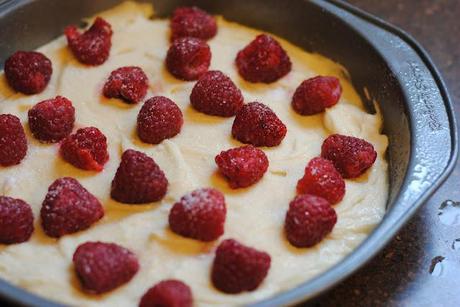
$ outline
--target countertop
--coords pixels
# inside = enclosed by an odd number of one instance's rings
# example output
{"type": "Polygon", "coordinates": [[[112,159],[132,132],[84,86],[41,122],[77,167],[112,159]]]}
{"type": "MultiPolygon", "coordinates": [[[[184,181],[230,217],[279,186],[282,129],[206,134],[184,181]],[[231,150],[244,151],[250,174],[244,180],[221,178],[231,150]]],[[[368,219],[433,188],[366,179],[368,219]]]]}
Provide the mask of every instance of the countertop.
{"type": "MultiPolygon", "coordinates": [[[[449,178],[442,186],[422,207],[412,219],[383,251],[361,270],[332,290],[326,293],[318,301],[307,305],[322,306],[460,306],[460,203],[455,203],[460,201],[460,165],[457,161],[455,169],[449,178]],[[444,203],[449,200],[454,202],[444,203]]],[[[348,2],[385,20],[401,28],[413,36],[429,53],[442,74],[448,86],[455,109],[458,123],[460,120],[460,0],[349,0],[348,2]]]]}

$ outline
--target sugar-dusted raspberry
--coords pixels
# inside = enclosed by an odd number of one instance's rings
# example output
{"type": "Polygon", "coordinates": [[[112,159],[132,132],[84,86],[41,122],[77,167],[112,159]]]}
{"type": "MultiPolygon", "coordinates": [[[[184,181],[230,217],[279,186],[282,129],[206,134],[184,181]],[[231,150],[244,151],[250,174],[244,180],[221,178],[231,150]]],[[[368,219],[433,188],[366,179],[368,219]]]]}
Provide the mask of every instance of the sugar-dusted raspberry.
{"type": "Polygon", "coordinates": [[[219,168],[219,170],[228,180],[232,189],[247,187],[259,181],[267,170],[269,165],[269,162],[267,157],[263,151],[251,145],[244,146],[223,151],[215,157],[215,161],[219,168]]]}
{"type": "Polygon", "coordinates": [[[337,216],[335,211],[327,200],[321,197],[305,194],[303,195],[297,196],[290,204],[286,215],[284,227],[288,241],[294,246],[299,247],[311,247],[318,243],[327,235],[331,232],[337,220],[337,216]]]}
{"type": "Polygon", "coordinates": [[[227,117],[233,116],[240,110],[243,105],[244,100],[241,92],[229,77],[219,71],[209,71],[201,76],[191,92],[190,99],[192,106],[197,110],[206,114],[227,117]]]}
{"type": "Polygon", "coordinates": [[[167,53],[166,62],[166,66],[169,72],[178,79],[189,81],[198,79],[202,75],[207,72],[211,61],[211,51],[207,43],[201,39],[190,37],[184,37],[176,40],[172,43],[167,53]]]}
{"type": "Polygon", "coordinates": [[[64,32],[67,38],[68,44],[70,49],[78,61],[84,64],[97,66],[103,64],[108,59],[111,47],[111,41],[112,33],[111,25],[101,17],[97,17],[91,27],[83,33],[80,33],[77,28],[73,25],[66,27],[64,32]]]}
{"type": "Polygon", "coordinates": [[[141,204],[153,202],[161,200],[167,192],[168,181],[164,173],[152,158],[141,152],[129,149],[124,152],[121,158],[121,162],[112,181],[111,196],[114,200],[124,203],[133,204],[141,204]]]}
{"type": "Polygon", "coordinates": [[[149,99],[145,102],[140,111],[137,118],[137,132],[140,139],[144,142],[152,144],[157,144],[166,139],[171,138],[180,133],[183,122],[183,116],[181,111],[177,105],[170,99],[162,96],[157,96],[149,99]]]}
{"type": "Polygon", "coordinates": [[[64,139],[61,143],[60,152],[64,160],[81,169],[87,170],[102,171],[104,164],[109,160],[109,155],[107,149],[107,140],[104,134],[98,129],[94,127],[87,127],[79,129],[73,134],[64,139]]]}
{"type": "Polygon", "coordinates": [[[30,205],[22,200],[0,195],[0,244],[14,244],[28,241],[32,234],[34,229],[33,222],[33,214],[30,205]]]}
{"type": "Polygon", "coordinates": [[[169,216],[169,224],[172,231],[182,236],[202,241],[213,241],[220,237],[224,232],[224,226],[226,215],[226,206],[224,196],[220,191],[212,188],[202,188],[194,191],[185,195],[177,202],[172,206],[169,216]]]}
{"type": "Polygon", "coordinates": [[[0,114],[0,166],[9,166],[19,164],[25,156],[27,152],[27,147],[28,147],[25,133],[20,121],[16,116],[9,114],[0,114]]]}
{"type": "Polygon", "coordinates": [[[290,72],[292,64],[286,52],[278,42],[271,36],[264,34],[260,34],[249,44],[243,49],[238,52],[236,59],[236,64],[240,75],[246,80],[250,82],[256,82],[271,83],[281,78],[290,72]]]}
{"type": "Polygon", "coordinates": [[[30,109],[28,113],[29,126],[34,137],[43,142],[55,142],[59,141],[71,133],[75,122],[75,110],[71,101],[66,98],[58,95],[57,97],[39,102],[34,107],[30,109]]]}
{"type": "Polygon", "coordinates": [[[111,72],[111,73],[103,88],[103,94],[108,98],[119,98],[128,103],[136,103],[142,100],[146,95],[148,87],[148,79],[142,68],[135,66],[128,66],[124,67],[121,67],[111,72]]]}
{"type": "Polygon", "coordinates": [[[318,77],[311,78],[304,81],[299,85],[294,94],[291,103],[294,110],[301,115],[311,115],[323,112],[326,108],[334,106],[339,101],[342,91],[339,79],[335,77],[321,76],[316,76],[318,77]]]}
{"type": "Polygon", "coordinates": [[[268,273],[270,267],[271,261],[269,254],[246,246],[232,239],[227,239],[220,244],[217,249],[212,267],[211,279],[215,287],[221,291],[227,293],[234,294],[246,291],[253,291],[262,283],[268,273]]]}
{"type": "Polygon", "coordinates": [[[297,192],[300,194],[310,194],[324,198],[331,204],[335,204],[341,201],[345,194],[345,183],[341,175],[337,170],[332,162],[321,157],[317,157],[310,160],[310,161],[305,169],[305,175],[297,182],[297,192]]]}
{"type": "Polygon", "coordinates": [[[6,60],[4,67],[5,76],[10,86],[17,91],[28,95],[40,93],[45,89],[52,75],[52,63],[46,56],[39,52],[31,51],[17,51],[6,60]]]}
{"type": "Polygon", "coordinates": [[[56,180],[49,186],[47,194],[43,202],[40,213],[42,226],[45,232],[48,236],[58,238],[64,235],[74,233],[88,228],[104,216],[104,210],[99,200],[81,185],[76,179],[69,177],[64,177],[56,180]]]}
{"type": "Polygon", "coordinates": [[[243,106],[236,116],[232,128],[232,136],[243,143],[250,144],[257,146],[266,146],[271,147],[279,145],[284,138],[287,132],[287,128],[272,110],[267,106],[258,102],[252,102],[243,106]]]}
{"type": "Polygon", "coordinates": [[[179,7],[173,12],[173,16],[171,18],[171,39],[172,41],[178,38],[187,37],[194,37],[207,40],[215,36],[217,32],[217,25],[214,17],[202,10],[196,7],[179,7]]]}
{"type": "Polygon", "coordinates": [[[188,285],[181,281],[177,280],[163,280],[152,287],[143,295],[138,307],[193,307],[193,299],[191,290],[188,285]]]}
{"type": "Polygon", "coordinates": [[[130,281],[139,270],[139,264],[136,255],[129,250],[119,245],[113,243],[97,242],[87,242],[78,246],[73,256],[74,267],[77,275],[81,283],[83,290],[89,293],[96,294],[104,293],[112,290],[130,281]]]}
{"type": "Polygon", "coordinates": [[[330,136],[323,142],[322,147],[321,156],[324,158],[332,161],[336,168],[344,178],[355,178],[361,175],[372,166],[376,159],[377,155],[372,144],[362,139],[354,137],[336,134],[330,136]]]}

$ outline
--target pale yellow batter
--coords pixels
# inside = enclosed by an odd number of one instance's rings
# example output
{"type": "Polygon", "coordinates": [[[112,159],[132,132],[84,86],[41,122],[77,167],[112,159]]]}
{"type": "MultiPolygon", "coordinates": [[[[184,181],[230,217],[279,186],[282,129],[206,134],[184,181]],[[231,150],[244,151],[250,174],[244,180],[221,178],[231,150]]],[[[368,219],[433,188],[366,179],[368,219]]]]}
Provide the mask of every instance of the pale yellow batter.
{"type": "Polygon", "coordinates": [[[10,113],[18,116],[26,128],[29,146],[27,155],[20,165],[0,169],[0,194],[25,199],[33,208],[36,229],[30,241],[22,244],[0,247],[0,276],[14,284],[42,296],[65,303],[82,306],[136,306],[143,292],[162,279],[175,278],[186,282],[192,289],[196,306],[223,304],[234,305],[257,301],[294,287],[331,267],[354,249],[379,222],[384,214],[388,189],[387,166],[383,156],[389,141],[380,132],[382,121],[381,116],[367,114],[341,66],[319,55],[308,53],[279,38],[294,64],[287,76],[272,84],[250,84],[240,78],[234,65],[235,54],[261,32],[218,18],[218,35],[209,41],[212,52],[211,69],[224,71],[242,91],[246,102],[257,100],[270,106],[287,126],[288,132],[280,147],[264,148],[270,161],[269,170],[259,183],[246,189],[231,190],[225,180],[217,174],[214,158],[220,151],[241,145],[231,137],[232,118],[213,117],[196,112],[189,104],[189,95],[194,83],[176,80],[165,70],[164,61],[169,44],[169,20],[148,19],[152,12],[152,7],[128,2],[100,14],[112,24],[114,32],[110,57],[102,66],[92,67],[82,65],[69,52],[65,38],[61,37],[38,49],[53,62],[53,74],[47,89],[39,95],[27,96],[14,93],[8,86],[3,73],[0,77],[0,113],[10,113]],[[375,164],[366,174],[355,180],[346,180],[346,196],[336,207],[338,222],[330,235],[314,248],[298,249],[289,246],[283,235],[284,217],[290,201],[295,195],[295,186],[309,160],[319,155],[322,142],[332,132],[365,138],[374,145],[378,155],[375,164]],[[95,125],[108,137],[110,159],[101,173],[80,170],[62,160],[58,155],[58,145],[41,144],[33,138],[27,126],[27,112],[35,103],[61,94],[71,100],[76,110],[76,128],[95,125]],[[128,105],[116,99],[106,99],[100,94],[103,85],[111,70],[128,65],[140,66],[148,75],[150,88],[146,98],[156,95],[164,95],[177,103],[184,115],[184,127],[179,135],[158,145],[143,144],[135,134],[136,118],[142,104],[128,105]],[[48,187],[55,179],[64,176],[73,176],[104,204],[107,216],[87,230],[55,240],[45,236],[39,222],[39,211],[48,187]],[[89,240],[113,241],[132,250],[139,256],[140,271],[129,283],[101,296],[86,295],[80,289],[74,273],[71,258],[78,244],[89,240]],[[268,276],[256,291],[235,295],[223,294],[213,288],[209,277],[214,248],[225,238],[234,238],[245,244],[267,252],[271,255],[272,263],[268,276]],[[228,211],[224,234],[217,242],[205,243],[181,237],[168,230],[168,214],[172,204],[184,194],[194,189],[209,186],[216,187],[225,194],[228,211]],[[117,203],[110,198],[110,185],[123,151],[130,148],[143,151],[155,160],[165,172],[170,183],[167,195],[160,203],[136,206],[117,203]],[[339,103],[322,114],[313,116],[300,116],[292,110],[290,103],[293,92],[303,80],[317,75],[331,75],[340,78],[343,94],[339,103]]]}

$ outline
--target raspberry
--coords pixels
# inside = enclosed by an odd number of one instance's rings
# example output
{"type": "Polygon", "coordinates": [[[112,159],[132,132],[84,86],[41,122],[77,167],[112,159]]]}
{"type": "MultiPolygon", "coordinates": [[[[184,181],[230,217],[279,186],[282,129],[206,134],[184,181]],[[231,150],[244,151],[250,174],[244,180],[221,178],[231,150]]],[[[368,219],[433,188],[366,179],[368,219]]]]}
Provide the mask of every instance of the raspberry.
{"type": "Polygon", "coordinates": [[[335,134],[330,136],[323,142],[322,147],[321,156],[324,158],[332,161],[336,168],[344,178],[354,178],[358,177],[371,167],[376,160],[377,154],[372,144],[362,139],[354,137],[335,134]]]}
{"type": "Polygon", "coordinates": [[[12,244],[21,243],[29,240],[34,230],[33,221],[33,214],[30,205],[22,200],[0,195],[0,244],[12,244]]]}
{"type": "Polygon", "coordinates": [[[267,170],[269,163],[268,159],[263,151],[254,147],[251,145],[244,146],[223,151],[215,157],[215,161],[218,166],[221,173],[228,179],[230,186],[234,189],[247,187],[259,181],[267,170]]]}
{"type": "Polygon", "coordinates": [[[285,230],[288,241],[294,246],[299,247],[310,247],[320,242],[325,236],[331,232],[337,220],[336,212],[330,205],[330,204],[326,199],[308,194],[304,194],[296,197],[290,204],[285,220],[285,230]]]}
{"type": "Polygon", "coordinates": [[[51,184],[42,206],[40,213],[42,221],[42,226],[45,232],[48,236],[58,238],[64,235],[74,233],[88,228],[103,217],[104,213],[104,209],[98,199],[82,186],[76,179],[68,177],[64,177],[56,180],[51,184]]]}
{"type": "Polygon", "coordinates": [[[237,114],[233,123],[232,130],[232,135],[242,143],[251,144],[255,146],[266,146],[271,147],[279,145],[284,138],[287,132],[287,128],[271,109],[267,106],[258,102],[252,102],[243,106],[241,110],[237,114]]]}
{"type": "Polygon", "coordinates": [[[46,56],[39,52],[29,51],[17,51],[6,60],[4,67],[5,76],[10,86],[15,90],[22,93],[30,95],[39,93],[43,91],[47,85],[52,75],[52,63],[46,56]]]}
{"type": "Polygon", "coordinates": [[[292,106],[296,112],[302,115],[311,115],[323,112],[326,108],[334,106],[339,101],[342,91],[339,79],[332,77],[318,76],[304,81],[299,85],[294,94],[291,102],[292,106]]]}
{"type": "Polygon", "coordinates": [[[179,79],[187,81],[196,80],[202,75],[207,72],[210,65],[211,57],[211,50],[206,42],[197,38],[189,37],[183,37],[185,38],[180,38],[174,41],[168,51],[166,59],[166,65],[169,72],[174,76],[179,79]]]}
{"type": "Polygon", "coordinates": [[[163,306],[168,307],[192,307],[193,303],[192,293],[188,285],[178,280],[165,280],[160,282],[148,290],[142,297],[140,302],[139,307],[159,307],[163,306]]]}
{"type": "Polygon", "coordinates": [[[167,192],[168,181],[163,172],[153,159],[141,152],[129,149],[124,152],[112,183],[111,192],[111,197],[117,201],[124,203],[135,204],[141,204],[153,202],[161,200],[167,192]]]}
{"type": "Polygon", "coordinates": [[[119,98],[128,103],[136,103],[142,100],[146,95],[148,87],[148,79],[144,72],[140,67],[132,66],[128,66],[126,67],[121,67],[111,72],[111,73],[103,88],[103,94],[108,98],[119,98]]]}
{"type": "Polygon", "coordinates": [[[9,114],[0,114],[0,165],[5,166],[9,166],[19,164],[25,156],[27,152],[27,147],[28,147],[25,133],[20,121],[16,116],[9,114]]]}
{"type": "Polygon", "coordinates": [[[233,239],[226,239],[218,246],[212,268],[211,278],[214,285],[217,289],[226,293],[234,294],[242,292],[255,290],[262,282],[265,278],[270,267],[271,259],[269,255],[265,252],[254,249],[241,244],[233,239]]]}
{"type": "Polygon", "coordinates": [[[95,242],[87,242],[78,246],[73,256],[74,268],[84,290],[89,293],[98,294],[110,291],[130,281],[139,269],[139,264],[136,255],[129,250],[119,245],[113,243],[95,242]]]}
{"type": "Polygon", "coordinates": [[[207,40],[215,36],[217,31],[217,25],[214,17],[208,14],[204,11],[196,7],[179,7],[173,12],[173,16],[171,18],[171,33],[172,31],[171,39],[172,41],[178,38],[187,37],[195,37],[203,40],[207,40]]]}
{"type": "Polygon", "coordinates": [[[343,199],[345,192],[345,183],[339,172],[338,172],[331,161],[319,157],[315,157],[310,161],[305,169],[305,175],[297,182],[297,192],[300,194],[309,194],[321,197],[327,200],[331,204],[335,204],[339,202],[343,199]]]}
{"type": "Polygon", "coordinates": [[[183,122],[183,116],[181,111],[177,105],[171,100],[162,96],[157,96],[149,99],[145,102],[140,111],[137,118],[137,132],[140,139],[144,142],[152,144],[157,144],[161,142],[165,139],[171,138],[180,133],[183,122]]]}
{"type": "Polygon", "coordinates": [[[39,102],[28,112],[29,126],[35,138],[44,142],[55,142],[59,141],[70,134],[73,128],[75,120],[75,110],[71,101],[66,98],[58,95],[57,97],[39,102]]]}
{"type": "Polygon", "coordinates": [[[193,88],[190,98],[191,103],[194,108],[199,111],[206,114],[227,117],[233,116],[240,110],[243,105],[243,97],[241,91],[236,86],[230,78],[219,71],[209,71],[200,77],[200,78],[193,88]]]}
{"type": "Polygon", "coordinates": [[[260,34],[249,44],[243,49],[238,52],[236,59],[236,63],[239,73],[246,81],[253,82],[271,83],[281,78],[290,72],[292,64],[286,52],[274,38],[265,34],[260,34]]]}
{"type": "Polygon", "coordinates": [[[100,171],[103,169],[103,165],[108,161],[109,157],[107,150],[107,140],[104,134],[98,129],[94,127],[87,127],[76,130],[78,131],[64,139],[61,143],[60,152],[64,160],[81,169],[88,170],[100,171]]]}
{"type": "Polygon", "coordinates": [[[208,188],[196,190],[182,197],[179,202],[175,203],[172,208],[169,215],[169,224],[172,231],[182,236],[202,241],[214,241],[224,233],[224,226],[226,215],[226,208],[224,195],[216,189],[208,188]]]}
{"type": "Polygon", "coordinates": [[[108,59],[111,47],[111,41],[112,33],[111,25],[106,21],[100,17],[97,17],[91,27],[82,34],[78,31],[76,27],[72,25],[65,28],[65,35],[66,35],[69,47],[74,55],[78,60],[80,62],[84,64],[97,66],[102,64],[108,59]]]}

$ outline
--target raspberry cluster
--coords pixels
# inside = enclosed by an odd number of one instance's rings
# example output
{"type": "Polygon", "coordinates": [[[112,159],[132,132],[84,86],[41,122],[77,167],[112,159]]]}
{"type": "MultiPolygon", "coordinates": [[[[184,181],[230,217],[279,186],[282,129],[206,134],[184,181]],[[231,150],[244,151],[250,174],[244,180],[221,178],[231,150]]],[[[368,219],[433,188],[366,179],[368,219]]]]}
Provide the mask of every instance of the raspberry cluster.
{"type": "Polygon", "coordinates": [[[36,94],[42,92],[46,87],[51,78],[52,72],[52,63],[46,56],[39,52],[29,51],[17,51],[6,60],[4,66],[4,72],[9,85],[16,91],[29,95],[36,94]]]}
{"type": "Polygon", "coordinates": [[[61,96],[57,96],[57,97],[37,103],[34,107],[29,110],[28,115],[29,126],[35,138],[43,142],[57,142],[69,135],[74,127],[75,117],[75,110],[70,100],[61,96]]]}
{"type": "Polygon", "coordinates": [[[83,64],[95,66],[103,64],[108,59],[111,47],[112,30],[111,26],[107,21],[100,17],[97,17],[91,27],[83,33],[80,33],[74,25],[69,26],[65,28],[64,32],[67,39],[69,48],[79,62],[83,64]]]}
{"type": "MultiPolygon", "coordinates": [[[[245,145],[225,150],[215,156],[215,162],[220,173],[233,189],[249,188],[261,181],[269,167],[269,159],[261,147],[275,147],[281,144],[287,133],[287,127],[271,108],[260,102],[244,103],[242,92],[228,75],[216,70],[207,71],[211,64],[211,50],[207,42],[217,34],[217,24],[214,17],[195,7],[182,7],[175,10],[171,19],[171,44],[165,59],[166,68],[176,78],[187,81],[197,80],[190,94],[190,103],[196,111],[213,116],[234,117],[230,135],[245,145]]],[[[337,215],[333,207],[343,200],[346,189],[345,179],[360,177],[375,163],[377,154],[372,144],[356,137],[335,134],[326,138],[321,149],[321,156],[310,160],[297,184],[297,195],[290,203],[285,216],[284,230],[288,242],[299,249],[317,245],[332,231],[337,221],[337,215]]],[[[80,169],[101,172],[109,159],[109,143],[106,136],[96,127],[82,127],[73,133],[76,116],[72,101],[61,95],[37,103],[28,111],[28,124],[34,138],[45,143],[59,143],[59,153],[64,160],[80,169]]],[[[56,180],[49,187],[40,211],[41,226],[47,236],[57,239],[90,228],[104,217],[104,205],[75,178],[64,177],[56,180]]],[[[130,281],[139,270],[139,260],[134,252],[117,244],[108,242],[86,242],[77,247],[73,256],[74,270],[84,291],[95,294],[108,292],[130,281]]],[[[204,242],[216,241],[224,234],[227,209],[224,194],[215,188],[200,188],[185,194],[170,209],[168,220],[170,229],[175,235],[204,242]]],[[[225,239],[217,246],[211,270],[211,280],[216,289],[226,293],[234,294],[257,289],[268,274],[271,263],[270,255],[232,239],[225,239]]],[[[112,180],[110,197],[123,204],[148,204],[163,200],[168,190],[168,179],[161,168],[151,156],[129,148],[123,152],[119,166],[112,180]]],[[[280,43],[272,36],[260,34],[236,55],[235,63],[240,76],[247,82],[273,83],[288,74],[292,66],[289,56],[280,43]]],[[[167,97],[157,96],[144,101],[137,117],[136,133],[143,143],[157,144],[180,134],[184,121],[182,111],[176,103],[167,97]]],[[[52,73],[51,61],[42,53],[18,51],[5,61],[5,76],[13,89],[28,95],[39,93],[46,88],[52,73]]],[[[81,34],[74,25],[65,29],[69,49],[78,61],[87,65],[101,65],[109,58],[112,34],[111,24],[98,16],[89,29],[81,34]]],[[[302,82],[296,89],[291,102],[293,110],[303,116],[321,113],[339,102],[342,89],[338,78],[327,76],[318,76],[302,82]]],[[[25,201],[0,195],[0,244],[15,244],[27,241],[34,231],[32,210],[25,201]]],[[[120,99],[129,104],[140,103],[149,91],[149,80],[141,67],[125,66],[111,71],[101,93],[108,98],[120,99]]],[[[18,164],[25,158],[27,151],[27,138],[19,118],[10,114],[0,114],[0,166],[7,167],[18,164]]],[[[193,306],[193,299],[190,287],[180,280],[163,280],[147,290],[141,299],[139,306],[193,306]]]]}
{"type": "Polygon", "coordinates": [[[135,66],[129,66],[127,67],[121,67],[111,72],[109,77],[104,86],[103,91],[104,96],[108,98],[119,98],[128,103],[136,103],[142,100],[146,95],[148,87],[148,79],[142,68],[135,66]]]}

